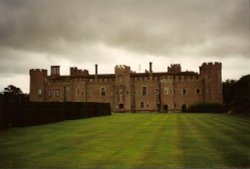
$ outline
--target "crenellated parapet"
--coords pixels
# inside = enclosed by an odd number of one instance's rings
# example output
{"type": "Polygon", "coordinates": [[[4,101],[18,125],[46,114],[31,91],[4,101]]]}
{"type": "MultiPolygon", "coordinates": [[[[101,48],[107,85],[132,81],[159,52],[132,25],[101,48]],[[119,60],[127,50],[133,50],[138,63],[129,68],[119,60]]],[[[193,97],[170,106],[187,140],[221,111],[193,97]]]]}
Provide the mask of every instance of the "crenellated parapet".
{"type": "Polygon", "coordinates": [[[123,65],[118,65],[116,66],[115,67],[115,72],[116,74],[119,73],[117,74],[124,73],[131,73],[131,70],[129,66],[123,65]]]}
{"type": "Polygon", "coordinates": [[[214,62],[210,62],[208,63],[203,63],[202,66],[198,67],[200,68],[200,74],[208,73],[212,71],[220,71],[222,67],[222,64],[220,62],[216,62],[212,63],[214,62]]]}
{"type": "Polygon", "coordinates": [[[168,72],[171,73],[177,73],[181,72],[181,65],[179,64],[171,64],[168,68],[168,72]]]}
{"type": "Polygon", "coordinates": [[[76,67],[70,67],[70,76],[88,76],[89,75],[89,71],[85,69],[81,70],[83,69],[79,69],[76,67]]]}
{"type": "Polygon", "coordinates": [[[29,74],[30,72],[30,76],[42,76],[47,77],[48,73],[47,75],[47,70],[45,69],[30,69],[29,74]]]}

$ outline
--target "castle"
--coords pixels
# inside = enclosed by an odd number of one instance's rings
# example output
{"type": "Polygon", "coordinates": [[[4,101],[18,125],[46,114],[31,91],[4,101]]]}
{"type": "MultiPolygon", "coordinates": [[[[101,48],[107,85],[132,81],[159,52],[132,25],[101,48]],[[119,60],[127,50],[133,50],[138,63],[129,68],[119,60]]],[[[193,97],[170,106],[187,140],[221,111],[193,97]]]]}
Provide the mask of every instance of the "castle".
{"type": "Polygon", "coordinates": [[[70,67],[70,75],[66,76],[60,76],[60,66],[51,66],[51,74],[48,75],[47,70],[33,69],[30,70],[30,101],[39,102],[101,102],[110,103],[112,111],[117,112],[157,111],[162,112],[174,111],[172,112],[184,111],[190,105],[197,103],[222,103],[222,87],[221,72],[222,64],[217,62],[213,63],[203,63],[200,67],[199,73],[191,71],[181,71],[181,64],[171,64],[168,68],[166,72],[153,72],[152,67],[152,62],[149,63],[149,70],[144,73],[138,73],[131,71],[130,66],[121,65],[115,66],[115,74],[98,74],[98,64],[95,65],[95,74],[89,74],[88,70],[82,70],[75,67],[70,67]]]}

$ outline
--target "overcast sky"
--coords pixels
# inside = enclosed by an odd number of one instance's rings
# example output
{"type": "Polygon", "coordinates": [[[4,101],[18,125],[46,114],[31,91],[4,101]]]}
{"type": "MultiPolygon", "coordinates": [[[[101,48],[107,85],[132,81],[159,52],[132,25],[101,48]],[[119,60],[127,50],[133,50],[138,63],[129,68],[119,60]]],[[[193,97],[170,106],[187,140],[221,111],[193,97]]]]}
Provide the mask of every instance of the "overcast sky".
{"type": "Polygon", "coordinates": [[[198,67],[204,62],[223,62],[223,79],[238,79],[243,75],[250,74],[250,0],[69,0],[0,0],[0,91],[11,83],[20,88],[25,92],[29,92],[29,69],[34,68],[50,69],[50,65],[61,65],[61,74],[69,74],[69,66],[75,66],[86,69],[92,74],[94,73],[94,64],[99,64],[99,73],[114,73],[114,65],[121,64],[130,65],[133,71],[142,72],[148,68],[148,62],[153,61],[153,71],[166,71],[168,66],[172,63],[180,63],[183,70],[198,71],[198,67]]]}

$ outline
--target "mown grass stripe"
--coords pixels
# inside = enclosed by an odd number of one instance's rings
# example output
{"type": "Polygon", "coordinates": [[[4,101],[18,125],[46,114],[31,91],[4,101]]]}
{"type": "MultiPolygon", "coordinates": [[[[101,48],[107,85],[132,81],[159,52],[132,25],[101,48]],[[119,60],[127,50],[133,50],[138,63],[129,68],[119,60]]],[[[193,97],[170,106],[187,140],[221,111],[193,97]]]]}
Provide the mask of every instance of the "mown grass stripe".
{"type": "Polygon", "coordinates": [[[150,142],[151,146],[147,149],[145,154],[142,154],[144,160],[139,163],[139,164],[134,166],[134,168],[153,168],[157,165],[157,168],[166,168],[166,164],[169,168],[173,168],[177,166],[180,166],[179,161],[178,159],[176,162],[176,156],[175,158],[176,153],[176,149],[175,144],[176,143],[175,139],[176,121],[176,116],[172,115],[166,116],[168,115],[162,115],[160,122],[157,123],[159,126],[157,130],[155,131],[154,138],[153,142],[150,142]]]}
{"type": "Polygon", "coordinates": [[[185,116],[182,116],[182,124],[184,131],[183,137],[181,140],[181,146],[185,148],[185,157],[184,155],[185,167],[183,168],[213,168],[217,165],[222,165],[221,162],[221,157],[215,153],[217,151],[213,148],[212,144],[205,139],[201,132],[201,126],[194,122],[198,120],[198,119],[189,114],[185,116]]]}
{"type": "Polygon", "coordinates": [[[219,132],[225,136],[230,137],[234,142],[238,142],[235,144],[238,144],[245,147],[245,148],[250,150],[249,146],[250,144],[250,131],[245,129],[240,126],[236,127],[232,124],[233,125],[227,124],[222,123],[224,122],[228,119],[222,118],[221,119],[221,120],[216,119],[215,121],[214,116],[211,116],[211,118],[208,118],[204,119],[199,116],[196,117],[200,119],[198,120],[201,120],[207,123],[213,127],[215,128],[215,130],[219,132]]]}
{"type": "Polygon", "coordinates": [[[23,128],[16,128],[6,131],[0,132],[0,168],[200,168],[245,167],[250,167],[248,152],[249,148],[249,138],[244,137],[245,132],[249,133],[247,127],[246,119],[242,118],[244,122],[240,122],[241,117],[237,117],[225,115],[203,114],[115,114],[111,116],[68,121],[52,124],[23,128]]]}
{"type": "Polygon", "coordinates": [[[217,126],[213,124],[209,118],[202,118],[202,121],[200,116],[197,116],[198,120],[194,122],[201,126],[200,127],[201,132],[206,139],[211,142],[211,146],[212,144],[217,153],[223,158],[224,164],[223,166],[218,166],[221,167],[247,167],[250,165],[249,162],[250,160],[249,155],[249,151],[248,147],[246,150],[245,146],[240,145],[236,142],[234,138],[224,134],[225,133],[221,132],[217,126]]]}
{"type": "MultiPolygon", "coordinates": [[[[209,119],[213,120],[216,123],[224,124],[225,125],[230,126],[235,129],[245,130],[249,130],[250,126],[249,123],[246,123],[244,119],[232,119],[231,116],[229,116],[225,114],[221,115],[217,114],[212,114],[209,119]],[[241,120],[243,121],[240,121],[244,123],[240,123],[239,124],[240,120],[241,120]]],[[[248,122],[249,120],[250,120],[249,118],[248,122]]]]}

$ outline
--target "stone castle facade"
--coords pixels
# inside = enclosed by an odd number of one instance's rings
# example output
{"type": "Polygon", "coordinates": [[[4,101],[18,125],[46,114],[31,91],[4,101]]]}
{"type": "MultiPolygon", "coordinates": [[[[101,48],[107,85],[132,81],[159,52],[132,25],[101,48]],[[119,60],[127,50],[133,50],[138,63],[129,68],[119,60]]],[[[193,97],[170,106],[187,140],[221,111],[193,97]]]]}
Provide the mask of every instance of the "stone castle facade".
{"type": "Polygon", "coordinates": [[[203,63],[200,67],[199,73],[191,71],[181,71],[181,64],[171,64],[168,68],[166,72],[153,72],[151,61],[149,64],[149,70],[144,73],[138,73],[131,71],[130,66],[121,65],[115,66],[115,74],[98,74],[98,65],[95,65],[95,74],[89,74],[88,70],[82,70],[75,67],[70,67],[70,75],[64,76],[60,75],[60,66],[51,66],[51,74],[48,75],[47,70],[33,69],[30,70],[30,101],[39,102],[101,102],[110,103],[112,111],[117,112],[127,111],[131,112],[144,111],[157,111],[161,112],[174,111],[184,111],[189,105],[197,103],[222,103],[222,84],[221,71],[222,67],[221,63],[203,63]]]}

